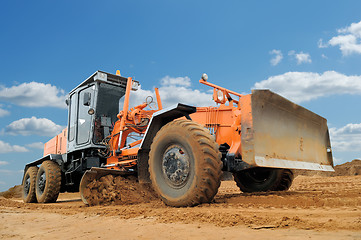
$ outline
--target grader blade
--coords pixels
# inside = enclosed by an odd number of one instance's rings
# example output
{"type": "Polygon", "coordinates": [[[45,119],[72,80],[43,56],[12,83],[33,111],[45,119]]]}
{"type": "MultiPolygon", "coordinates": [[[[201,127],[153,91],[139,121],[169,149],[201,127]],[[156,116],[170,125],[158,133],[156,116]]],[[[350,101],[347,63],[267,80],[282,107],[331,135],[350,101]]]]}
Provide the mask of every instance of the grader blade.
{"type": "Polygon", "coordinates": [[[241,98],[242,119],[241,123],[242,143],[242,160],[250,165],[262,167],[315,170],[328,171],[333,171],[333,162],[327,122],[324,118],[268,90],[253,90],[252,93],[241,98]]]}
{"type": "Polygon", "coordinates": [[[87,195],[83,193],[86,191],[88,184],[95,180],[99,180],[102,177],[110,174],[113,175],[129,175],[134,173],[129,172],[111,169],[104,168],[92,167],[91,169],[86,171],[82,177],[81,181],[80,182],[79,189],[82,201],[86,204],[89,204],[86,197],[87,195]]]}

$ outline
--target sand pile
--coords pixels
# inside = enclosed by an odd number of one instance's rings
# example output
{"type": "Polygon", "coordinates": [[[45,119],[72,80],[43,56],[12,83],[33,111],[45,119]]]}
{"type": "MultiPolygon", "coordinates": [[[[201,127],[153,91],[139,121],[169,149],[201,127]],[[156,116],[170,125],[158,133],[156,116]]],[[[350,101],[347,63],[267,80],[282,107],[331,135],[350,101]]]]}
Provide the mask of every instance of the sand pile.
{"type": "Polygon", "coordinates": [[[11,188],[6,191],[2,192],[0,192],[0,196],[7,198],[22,198],[22,187],[21,185],[17,185],[11,188]]]}
{"type": "Polygon", "coordinates": [[[356,159],[350,162],[347,162],[343,164],[335,166],[335,176],[348,176],[361,175],[361,160],[356,159]]]}
{"type": "Polygon", "coordinates": [[[84,190],[83,195],[87,200],[90,205],[117,204],[135,204],[139,203],[146,202],[157,199],[155,192],[147,186],[139,184],[137,180],[136,176],[119,176],[108,175],[101,177],[98,181],[94,180],[88,184],[86,189],[84,190]]]}
{"type": "Polygon", "coordinates": [[[337,165],[334,167],[335,171],[336,172],[324,172],[318,171],[298,170],[294,170],[294,171],[296,175],[313,176],[323,176],[327,177],[336,176],[350,176],[361,175],[361,160],[356,159],[352,161],[344,163],[344,164],[337,165]]]}

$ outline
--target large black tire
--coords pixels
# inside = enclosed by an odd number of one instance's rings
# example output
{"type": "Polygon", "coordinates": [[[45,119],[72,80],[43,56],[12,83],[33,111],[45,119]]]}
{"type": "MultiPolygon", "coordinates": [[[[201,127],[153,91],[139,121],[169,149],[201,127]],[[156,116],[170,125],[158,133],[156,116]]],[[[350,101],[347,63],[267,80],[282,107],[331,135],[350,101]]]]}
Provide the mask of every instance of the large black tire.
{"type": "Polygon", "coordinates": [[[292,184],[294,177],[294,176],[293,172],[289,169],[283,169],[282,176],[281,175],[281,180],[277,186],[275,187],[274,191],[285,191],[289,189],[292,184]]]}
{"type": "Polygon", "coordinates": [[[26,203],[37,203],[35,186],[36,184],[36,179],[37,173],[39,168],[36,166],[32,166],[30,167],[29,167],[24,175],[23,181],[22,184],[23,189],[22,190],[23,201],[26,203]]]}
{"type": "Polygon", "coordinates": [[[292,183],[293,179],[293,174],[291,170],[287,169],[282,169],[264,168],[258,167],[254,168],[245,170],[234,173],[234,179],[241,191],[246,192],[255,192],[278,191],[283,191],[288,190],[292,183]]]}
{"type": "Polygon", "coordinates": [[[60,168],[58,164],[52,161],[44,161],[41,165],[38,171],[36,179],[36,198],[39,203],[49,203],[56,202],[60,191],[61,183],[61,172],[60,168]]]}
{"type": "Polygon", "coordinates": [[[221,181],[222,169],[221,155],[218,144],[214,140],[212,136],[203,126],[189,120],[185,120],[181,119],[172,121],[161,128],[156,135],[151,146],[149,157],[149,172],[153,188],[159,195],[166,205],[178,207],[192,206],[212,201],[218,190],[221,181]]]}

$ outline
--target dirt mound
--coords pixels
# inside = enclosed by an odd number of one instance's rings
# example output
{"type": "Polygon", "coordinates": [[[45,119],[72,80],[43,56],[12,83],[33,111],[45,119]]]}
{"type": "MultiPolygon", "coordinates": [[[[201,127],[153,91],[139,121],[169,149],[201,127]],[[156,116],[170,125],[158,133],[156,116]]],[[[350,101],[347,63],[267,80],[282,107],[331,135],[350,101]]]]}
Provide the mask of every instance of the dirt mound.
{"type": "Polygon", "coordinates": [[[84,190],[83,195],[87,200],[90,205],[118,204],[135,204],[145,202],[149,202],[153,200],[157,199],[156,193],[151,189],[145,185],[142,185],[137,182],[136,176],[128,176],[124,177],[120,176],[107,175],[102,177],[98,180],[94,180],[88,184],[86,189],[84,190]]]}
{"type": "Polygon", "coordinates": [[[343,164],[335,166],[335,176],[350,176],[361,175],[361,160],[356,159],[350,162],[347,162],[343,164]]]}
{"type": "Polygon", "coordinates": [[[356,159],[352,161],[344,163],[344,164],[337,165],[334,167],[335,171],[336,172],[325,172],[306,170],[294,170],[295,175],[314,176],[322,176],[326,177],[341,176],[350,176],[361,175],[361,160],[356,159]]]}
{"type": "Polygon", "coordinates": [[[15,186],[11,188],[6,191],[2,192],[0,192],[0,196],[7,198],[22,198],[22,186],[20,185],[15,185],[15,186]]]}

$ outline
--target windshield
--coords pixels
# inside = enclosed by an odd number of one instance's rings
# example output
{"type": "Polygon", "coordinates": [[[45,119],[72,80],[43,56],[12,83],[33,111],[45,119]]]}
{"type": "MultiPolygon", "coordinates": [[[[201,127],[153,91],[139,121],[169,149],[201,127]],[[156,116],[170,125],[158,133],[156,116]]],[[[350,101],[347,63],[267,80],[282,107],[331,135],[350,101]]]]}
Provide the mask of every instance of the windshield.
{"type": "Polygon", "coordinates": [[[105,137],[109,136],[115,123],[118,119],[117,120],[117,115],[119,112],[119,100],[125,93],[125,89],[118,86],[114,86],[109,84],[104,83],[100,83],[98,90],[94,124],[94,137],[93,139],[94,143],[98,143],[102,141],[105,137]]]}

